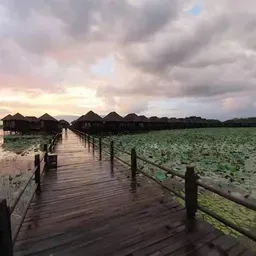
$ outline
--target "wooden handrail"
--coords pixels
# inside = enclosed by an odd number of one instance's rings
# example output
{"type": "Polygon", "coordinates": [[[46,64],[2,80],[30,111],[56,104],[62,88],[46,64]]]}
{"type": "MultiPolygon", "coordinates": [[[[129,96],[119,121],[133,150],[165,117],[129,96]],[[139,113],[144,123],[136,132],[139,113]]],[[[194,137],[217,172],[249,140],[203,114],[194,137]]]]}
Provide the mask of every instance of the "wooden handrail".
{"type": "MultiPolygon", "coordinates": [[[[163,166],[157,164],[145,158],[136,155],[136,151],[134,147],[130,153],[127,152],[114,146],[114,142],[112,140],[110,144],[102,141],[100,142],[105,145],[110,147],[110,153],[102,149],[102,151],[110,155],[111,164],[113,161],[113,157],[127,165],[131,166],[132,173],[132,177],[135,178],[137,172],[142,174],[160,185],[164,188],[171,192],[176,196],[184,200],[186,205],[188,218],[194,217],[197,209],[205,213],[249,238],[256,242],[256,236],[251,232],[244,229],[229,221],[208,209],[198,204],[197,199],[198,192],[197,191],[197,187],[199,186],[213,193],[217,194],[226,199],[243,206],[248,209],[256,211],[256,205],[245,201],[205,184],[197,180],[201,177],[194,173],[194,167],[188,167],[185,175],[178,173],[163,166]],[[173,189],[170,188],[150,175],[143,171],[137,169],[137,163],[136,159],[140,160],[160,169],[168,173],[178,177],[185,180],[185,197],[173,189]],[[131,164],[124,161],[120,158],[114,155],[114,149],[123,153],[127,154],[131,156],[131,164]]],[[[78,131],[73,129],[74,133],[78,131]]],[[[82,136],[86,133],[80,133],[82,136]]]]}
{"type": "MultiPolygon", "coordinates": [[[[11,204],[10,209],[11,215],[14,211],[14,210],[23,194],[25,191],[27,187],[35,175],[35,174],[38,169],[38,164],[40,167],[40,163],[44,160],[45,156],[46,153],[47,155],[47,151],[46,151],[41,158],[39,162],[38,163],[37,155],[35,155],[35,163],[37,160],[37,164],[35,164],[35,166],[30,177],[27,181],[17,197],[16,197],[15,201],[11,204]]],[[[51,143],[52,144],[48,145],[47,150],[49,150],[54,144],[56,140],[59,136],[59,133],[55,135],[51,141],[51,143]]],[[[37,180],[38,182],[38,179],[37,180]]]]}
{"type": "Polygon", "coordinates": [[[174,175],[172,176],[176,176],[180,178],[185,179],[185,175],[179,173],[169,169],[163,166],[157,164],[149,160],[139,156],[137,156],[138,159],[143,161],[144,162],[145,162],[158,168],[167,172],[168,173],[174,175]]]}
{"type": "Polygon", "coordinates": [[[15,199],[11,206],[12,207],[8,207],[5,199],[0,199],[0,244],[1,252],[3,252],[5,256],[13,256],[13,247],[14,245],[22,225],[26,215],[31,202],[33,198],[35,193],[39,194],[41,191],[40,183],[42,175],[47,165],[47,161],[45,161],[41,173],[40,170],[41,161],[45,160],[45,156],[47,156],[49,150],[51,151],[55,147],[56,141],[60,138],[60,133],[57,133],[50,142],[50,145],[44,145],[45,152],[41,158],[39,154],[35,155],[35,159],[34,164],[35,166],[32,173],[30,177],[25,184],[19,194],[15,199]],[[34,188],[24,212],[18,225],[15,230],[12,236],[11,221],[11,216],[30,182],[31,182],[34,176],[36,186],[34,188]]]}

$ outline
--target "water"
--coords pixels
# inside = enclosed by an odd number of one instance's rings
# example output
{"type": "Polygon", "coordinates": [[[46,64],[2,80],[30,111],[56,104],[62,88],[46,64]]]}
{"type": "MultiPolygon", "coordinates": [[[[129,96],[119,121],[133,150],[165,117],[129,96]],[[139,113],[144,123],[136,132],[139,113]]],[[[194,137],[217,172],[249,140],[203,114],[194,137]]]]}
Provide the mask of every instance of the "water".
{"type": "Polygon", "coordinates": [[[26,155],[19,155],[13,152],[5,150],[3,147],[3,141],[4,133],[2,129],[0,129],[0,177],[4,175],[16,175],[26,171],[31,168],[33,161],[34,153],[31,149],[26,155]]]}
{"type": "Polygon", "coordinates": [[[0,197],[8,199],[7,200],[9,204],[14,200],[18,193],[30,176],[33,168],[33,164],[34,158],[35,153],[33,148],[26,150],[26,154],[17,154],[11,151],[5,150],[3,147],[3,141],[4,133],[2,129],[0,129],[0,197]]]}

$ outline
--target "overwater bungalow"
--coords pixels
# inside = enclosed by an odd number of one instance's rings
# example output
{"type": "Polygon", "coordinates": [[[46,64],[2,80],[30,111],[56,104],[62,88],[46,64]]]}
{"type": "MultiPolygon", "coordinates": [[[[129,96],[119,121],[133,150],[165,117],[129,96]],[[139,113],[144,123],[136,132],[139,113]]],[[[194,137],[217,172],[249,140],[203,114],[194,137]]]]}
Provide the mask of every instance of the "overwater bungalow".
{"type": "Polygon", "coordinates": [[[149,121],[147,117],[143,115],[139,115],[141,116],[138,116],[139,120],[139,128],[141,129],[148,130],[148,121],[149,121]]]}
{"type": "Polygon", "coordinates": [[[176,117],[172,117],[168,119],[168,125],[169,129],[175,129],[177,125],[178,121],[176,117]]]}
{"type": "Polygon", "coordinates": [[[103,118],[104,126],[104,131],[108,132],[117,133],[121,131],[123,124],[123,119],[120,115],[115,112],[110,112],[108,115],[103,118]]]}
{"type": "Polygon", "coordinates": [[[3,121],[3,131],[10,131],[12,123],[11,121],[12,117],[12,115],[9,114],[0,120],[3,121]]]}
{"type": "Polygon", "coordinates": [[[138,130],[139,126],[139,122],[140,122],[139,118],[135,113],[131,113],[127,115],[123,118],[124,124],[124,129],[129,131],[133,131],[138,130]]]}
{"type": "Polygon", "coordinates": [[[26,119],[29,121],[30,125],[29,124],[30,128],[30,132],[31,131],[39,132],[41,127],[40,122],[40,121],[37,117],[33,116],[26,116],[26,119]]]}
{"type": "Polygon", "coordinates": [[[161,128],[161,123],[160,119],[156,116],[151,116],[148,121],[149,122],[148,126],[149,124],[149,129],[152,130],[160,130],[161,128]]]}
{"type": "Polygon", "coordinates": [[[66,129],[70,126],[69,122],[65,121],[67,120],[62,119],[58,121],[60,122],[59,123],[61,127],[61,129],[66,129]]]}
{"type": "Polygon", "coordinates": [[[161,119],[160,117],[160,121],[159,119],[160,123],[161,129],[167,129],[170,127],[168,126],[169,124],[168,120],[169,122],[168,117],[162,117],[161,119]]]}
{"type": "Polygon", "coordinates": [[[72,127],[79,130],[82,130],[82,126],[81,128],[82,122],[80,122],[84,116],[85,115],[81,115],[80,117],[75,120],[71,122],[72,127]]]}
{"type": "Polygon", "coordinates": [[[10,118],[11,124],[10,131],[12,131],[16,133],[28,133],[30,130],[30,123],[28,119],[19,113],[17,113],[10,118]]]}
{"type": "Polygon", "coordinates": [[[89,111],[89,112],[81,117],[77,122],[80,128],[84,131],[90,133],[95,133],[100,132],[104,130],[103,122],[103,118],[101,117],[97,114],[92,111],[89,111]]]}
{"type": "Polygon", "coordinates": [[[51,133],[58,133],[56,132],[60,131],[59,121],[53,117],[46,113],[39,118],[41,126],[40,128],[42,132],[51,133]]]}

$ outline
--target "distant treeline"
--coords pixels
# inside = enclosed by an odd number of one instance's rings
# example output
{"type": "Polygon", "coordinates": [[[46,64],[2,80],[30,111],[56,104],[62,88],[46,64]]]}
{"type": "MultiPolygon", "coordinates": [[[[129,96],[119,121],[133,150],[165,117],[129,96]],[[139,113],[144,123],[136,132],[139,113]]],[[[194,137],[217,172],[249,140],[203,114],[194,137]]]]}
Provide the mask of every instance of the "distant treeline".
{"type": "Polygon", "coordinates": [[[215,119],[207,119],[199,117],[193,116],[191,117],[181,118],[175,119],[177,118],[173,118],[169,119],[169,126],[172,128],[186,128],[215,127],[256,127],[256,117],[244,118],[236,118],[224,121],[222,121],[215,119]]]}

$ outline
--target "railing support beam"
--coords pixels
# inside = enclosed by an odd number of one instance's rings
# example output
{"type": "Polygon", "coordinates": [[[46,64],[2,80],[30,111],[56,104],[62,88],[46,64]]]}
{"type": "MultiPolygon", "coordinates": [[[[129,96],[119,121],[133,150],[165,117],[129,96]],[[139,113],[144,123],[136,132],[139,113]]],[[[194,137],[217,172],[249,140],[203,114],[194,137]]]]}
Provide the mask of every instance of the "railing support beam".
{"type": "Polygon", "coordinates": [[[95,138],[96,137],[92,136],[92,145],[93,155],[95,152],[95,138]]]}
{"type": "Polygon", "coordinates": [[[10,211],[9,207],[7,205],[6,199],[0,199],[0,247],[1,255],[8,256],[13,256],[13,252],[12,235],[11,228],[10,211]]]}
{"type": "Polygon", "coordinates": [[[136,152],[135,148],[132,148],[131,153],[131,169],[132,179],[135,179],[136,178],[137,166],[137,159],[136,152]]]}
{"type": "Polygon", "coordinates": [[[110,144],[110,158],[111,164],[113,164],[114,158],[114,144],[113,139],[110,144]]]}
{"type": "Polygon", "coordinates": [[[187,218],[190,219],[191,219],[195,218],[198,206],[197,208],[198,189],[197,180],[197,175],[195,172],[194,167],[187,167],[187,169],[185,175],[185,202],[187,214],[187,218]]]}
{"type": "Polygon", "coordinates": [[[41,181],[40,172],[40,155],[38,154],[36,155],[35,156],[35,163],[34,161],[36,169],[35,172],[35,182],[37,186],[36,193],[39,194],[40,194],[41,190],[41,184],[40,179],[41,181]]]}
{"type": "Polygon", "coordinates": [[[99,137],[99,160],[102,160],[102,139],[103,138],[99,137]]]}

